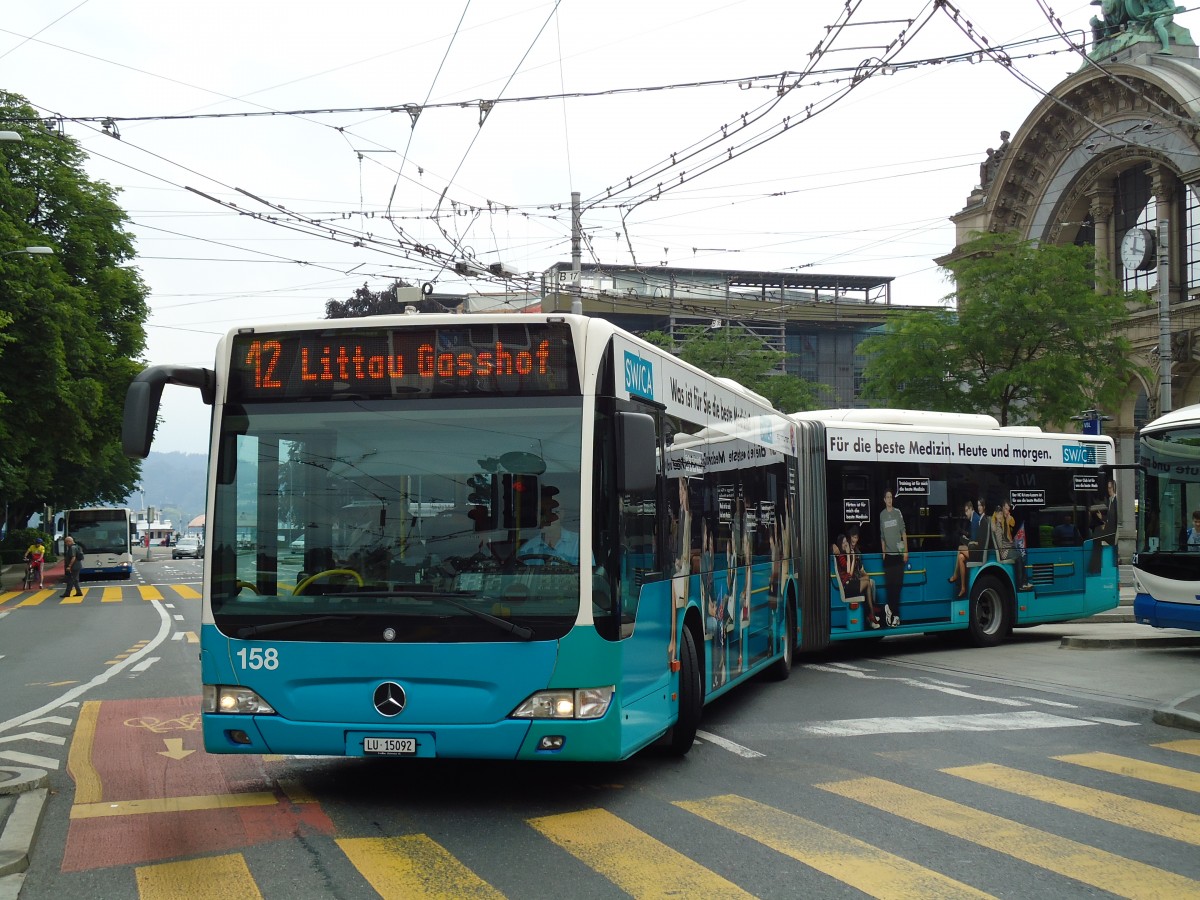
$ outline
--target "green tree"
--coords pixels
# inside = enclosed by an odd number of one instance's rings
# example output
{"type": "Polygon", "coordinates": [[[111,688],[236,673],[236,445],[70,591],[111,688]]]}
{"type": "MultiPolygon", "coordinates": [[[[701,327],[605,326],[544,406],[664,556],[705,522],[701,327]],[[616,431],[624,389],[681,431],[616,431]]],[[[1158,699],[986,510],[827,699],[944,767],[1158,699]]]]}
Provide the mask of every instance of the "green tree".
{"type": "MultiPolygon", "coordinates": [[[[398,299],[396,289],[411,286],[402,280],[397,280],[388,288],[380,292],[371,291],[366,283],[355,291],[352,297],[344,301],[330,300],[326,302],[326,318],[330,319],[403,314],[407,305],[425,305],[398,299]]],[[[445,310],[420,308],[419,311],[440,312],[445,310]]]]}
{"type": "Polygon", "coordinates": [[[688,326],[680,330],[678,343],[673,343],[670,335],[660,331],[652,331],[641,335],[644,339],[675,354],[685,361],[716,376],[729,378],[762,395],[778,409],[787,413],[816,408],[818,386],[798,376],[771,374],[788,355],[764,345],[760,339],[737,325],[711,329],[701,326],[688,326]]]}
{"type": "Polygon", "coordinates": [[[1010,233],[981,235],[963,247],[963,255],[949,264],[957,291],[944,299],[956,302],[956,308],[902,312],[888,322],[883,333],[864,339],[859,350],[866,355],[863,396],[887,405],[909,408],[994,414],[1002,424],[1060,425],[1085,408],[1113,408],[1139,370],[1129,359],[1130,345],[1124,335],[1129,303],[1146,303],[1147,296],[1120,294],[1111,280],[1098,285],[1092,246],[1037,245],[1010,233]]]}
{"type": "Polygon", "coordinates": [[[35,111],[20,96],[0,92],[0,129],[20,132],[21,142],[0,142],[0,253],[0,305],[0,496],[16,526],[47,503],[60,509],[87,503],[119,503],[135,489],[140,465],[122,454],[119,437],[125,390],[144,364],[138,360],[145,351],[146,289],[138,272],[129,265],[135,254],[125,212],[115,203],[116,191],[105,183],[88,180],[83,170],[85,156],[76,141],[42,125],[35,111]],[[43,244],[55,249],[53,256],[32,256],[7,251],[43,244]]]}

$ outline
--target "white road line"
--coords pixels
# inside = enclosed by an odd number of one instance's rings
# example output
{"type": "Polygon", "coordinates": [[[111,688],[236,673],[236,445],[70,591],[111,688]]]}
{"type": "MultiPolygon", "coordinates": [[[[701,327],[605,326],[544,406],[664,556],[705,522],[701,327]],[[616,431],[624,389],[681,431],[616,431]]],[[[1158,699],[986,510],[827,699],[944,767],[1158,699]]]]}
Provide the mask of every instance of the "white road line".
{"type": "MultiPolygon", "coordinates": [[[[161,604],[152,603],[148,605],[159,611],[161,620],[158,632],[145,646],[125,659],[109,667],[84,684],[77,685],[56,699],[36,709],[27,712],[0,723],[0,733],[33,721],[65,705],[78,706],[77,699],[96,687],[107,682],[119,673],[150,655],[166,638],[170,630],[170,621],[165,610],[161,610],[161,604]]],[[[58,769],[57,760],[52,768],[58,769]]]]}
{"type": "Polygon", "coordinates": [[[1136,726],[1141,723],[1124,720],[1113,719],[1102,717],[1085,717],[1088,721],[1100,724],[1105,724],[1124,727],[1136,726]]]}
{"type": "Polygon", "coordinates": [[[696,735],[704,740],[745,758],[751,759],[756,758],[763,758],[765,754],[743,746],[711,733],[701,730],[697,730],[696,735]]]}
{"type": "Polygon", "coordinates": [[[976,694],[961,689],[950,687],[924,680],[905,677],[873,675],[860,671],[818,664],[807,664],[805,668],[837,674],[859,679],[895,682],[926,690],[936,691],[950,695],[1007,706],[1018,707],[1029,705],[1024,701],[976,694]]]}
{"type": "Polygon", "coordinates": [[[1033,697],[1019,697],[1015,699],[1023,700],[1029,703],[1069,709],[1076,709],[1079,707],[1073,704],[1033,697]]]}
{"type": "Polygon", "coordinates": [[[69,726],[73,724],[73,719],[60,716],[48,716],[25,723],[28,725],[53,724],[58,725],[69,726]]]}
{"type": "Polygon", "coordinates": [[[177,621],[182,621],[185,619],[184,615],[180,614],[175,614],[174,616],[173,614],[173,619],[177,621]]]}
{"type": "Polygon", "coordinates": [[[799,731],[811,735],[835,737],[860,736],[877,734],[930,733],[957,731],[999,731],[1088,726],[1095,724],[1092,720],[1068,718],[1035,711],[1025,711],[1012,713],[914,717],[892,717],[834,720],[801,725],[799,731]]]}
{"type": "Polygon", "coordinates": [[[0,751],[0,758],[19,763],[23,765],[36,766],[37,768],[59,770],[60,765],[59,761],[52,758],[23,753],[18,751],[0,751]]]}
{"type": "Polygon", "coordinates": [[[130,671],[135,672],[142,672],[161,659],[158,657],[150,657],[137,664],[138,665],[132,667],[130,671]]]}
{"type": "Polygon", "coordinates": [[[62,746],[61,745],[65,744],[66,738],[62,736],[50,735],[39,732],[26,732],[20,734],[2,737],[0,737],[0,743],[11,742],[21,740],[29,740],[62,746]]]}
{"type": "Polygon", "coordinates": [[[175,632],[172,638],[173,641],[178,641],[183,640],[186,636],[187,632],[175,632]]]}

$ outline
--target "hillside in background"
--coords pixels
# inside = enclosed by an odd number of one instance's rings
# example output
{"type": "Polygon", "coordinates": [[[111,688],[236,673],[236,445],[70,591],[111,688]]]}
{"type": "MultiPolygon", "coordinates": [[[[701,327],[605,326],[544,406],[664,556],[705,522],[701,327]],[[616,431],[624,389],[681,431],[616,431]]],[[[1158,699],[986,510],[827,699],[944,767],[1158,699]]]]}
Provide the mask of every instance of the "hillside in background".
{"type": "Polygon", "coordinates": [[[146,507],[154,507],[161,519],[170,519],[176,530],[182,530],[191,519],[203,514],[208,463],[208,455],[174,452],[151,452],[142,464],[142,492],[136,492],[128,498],[125,505],[138,513],[146,507]]]}

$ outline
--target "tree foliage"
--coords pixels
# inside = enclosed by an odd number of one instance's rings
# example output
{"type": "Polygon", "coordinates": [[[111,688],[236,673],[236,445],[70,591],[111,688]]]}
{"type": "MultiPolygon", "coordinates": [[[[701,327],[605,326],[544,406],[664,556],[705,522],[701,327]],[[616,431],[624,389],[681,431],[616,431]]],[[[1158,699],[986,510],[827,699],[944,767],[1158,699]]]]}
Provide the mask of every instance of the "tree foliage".
{"type": "Polygon", "coordinates": [[[1110,281],[1098,285],[1092,246],[1038,245],[1010,233],[982,235],[963,247],[964,255],[949,264],[957,290],[945,299],[957,302],[957,309],[915,310],[897,315],[886,324],[884,333],[864,339],[859,350],[868,357],[864,373],[863,397],[897,407],[994,414],[1002,424],[1059,425],[1086,408],[1113,408],[1140,370],[1129,360],[1130,346],[1124,332],[1130,303],[1147,303],[1145,295],[1122,295],[1110,281]]]}
{"type": "Polygon", "coordinates": [[[397,297],[397,289],[411,286],[401,280],[397,280],[388,288],[380,292],[371,291],[366,283],[355,291],[352,297],[344,301],[329,300],[326,304],[326,319],[362,317],[377,315],[395,315],[404,314],[406,305],[413,305],[411,301],[402,300],[397,297]]]}
{"type": "Polygon", "coordinates": [[[818,386],[798,376],[771,374],[788,355],[764,346],[761,339],[738,326],[727,326],[720,329],[711,329],[701,326],[689,326],[680,330],[679,343],[673,343],[670,335],[660,331],[648,332],[642,335],[645,340],[672,352],[683,360],[716,376],[729,378],[762,395],[778,409],[787,413],[816,408],[818,386]]]}
{"type": "Polygon", "coordinates": [[[116,504],[134,490],[140,467],[121,453],[119,437],[125,390],[142,365],[139,359],[145,350],[146,290],[138,272],[129,265],[135,253],[126,215],[115,201],[116,191],[105,183],[88,180],[83,170],[85,156],[74,140],[42,126],[35,111],[19,96],[0,92],[0,128],[21,133],[22,142],[0,142],[0,253],[0,326],[0,495],[16,525],[45,504],[63,508],[95,502],[116,504]],[[54,247],[54,256],[32,256],[8,251],[42,245],[54,247]]]}

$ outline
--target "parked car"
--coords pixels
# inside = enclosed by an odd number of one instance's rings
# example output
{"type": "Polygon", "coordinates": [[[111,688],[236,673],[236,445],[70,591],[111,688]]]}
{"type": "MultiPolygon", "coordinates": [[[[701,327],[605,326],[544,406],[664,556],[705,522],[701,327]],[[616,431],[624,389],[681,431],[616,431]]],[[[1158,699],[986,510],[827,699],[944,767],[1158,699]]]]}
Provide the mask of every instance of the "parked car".
{"type": "Polygon", "coordinates": [[[303,553],[305,548],[305,539],[303,535],[290,543],[290,549],[295,552],[303,553]]]}
{"type": "Polygon", "coordinates": [[[204,559],[204,548],[202,543],[195,537],[185,537],[178,540],[172,551],[172,559],[189,558],[204,559]]]}

